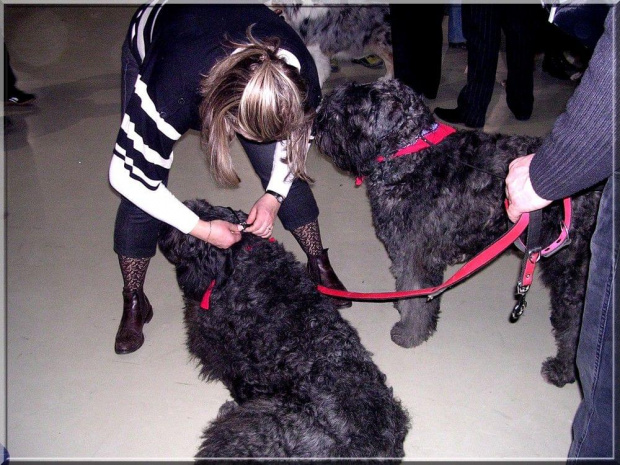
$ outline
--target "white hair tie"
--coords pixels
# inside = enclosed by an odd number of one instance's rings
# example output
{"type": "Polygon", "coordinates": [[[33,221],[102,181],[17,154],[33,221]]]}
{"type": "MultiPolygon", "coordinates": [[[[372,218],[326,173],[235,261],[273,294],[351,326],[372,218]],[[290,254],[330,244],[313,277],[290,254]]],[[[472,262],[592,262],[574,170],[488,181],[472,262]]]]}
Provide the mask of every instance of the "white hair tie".
{"type": "MultiPolygon", "coordinates": [[[[287,50],[279,48],[276,53],[277,57],[282,59],[288,64],[294,67],[299,71],[301,71],[301,65],[298,59],[294,54],[287,50]]],[[[236,48],[232,53],[232,55],[241,52],[244,48],[236,48]]]]}
{"type": "Polygon", "coordinates": [[[294,67],[299,71],[301,71],[301,67],[300,63],[298,59],[294,54],[287,50],[283,49],[278,49],[277,53],[276,53],[278,57],[284,59],[285,62],[290,65],[294,67]]]}

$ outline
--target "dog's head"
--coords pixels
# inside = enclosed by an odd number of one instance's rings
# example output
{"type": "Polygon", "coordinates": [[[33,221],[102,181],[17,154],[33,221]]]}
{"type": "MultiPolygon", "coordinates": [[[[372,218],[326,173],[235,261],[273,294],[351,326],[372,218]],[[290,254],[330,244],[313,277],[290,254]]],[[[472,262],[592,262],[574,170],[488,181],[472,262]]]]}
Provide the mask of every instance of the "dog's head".
{"type": "MultiPolygon", "coordinates": [[[[166,259],[175,266],[178,284],[186,297],[195,300],[201,299],[205,291],[214,280],[219,285],[225,282],[233,270],[233,258],[239,243],[227,249],[221,249],[188,234],[183,233],[174,227],[164,224],[161,230],[159,238],[159,247],[166,259]]],[[[203,220],[208,221],[219,219],[234,223],[238,223],[247,219],[247,215],[240,211],[234,211],[226,207],[212,206],[205,200],[196,199],[183,202],[203,220]]]]}
{"type": "Polygon", "coordinates": [[[314,130],[318,149],[327,156],[341,169],[358,176],[366,176],[372,172],[378,156],[389,156],[408,144],[424,130],[430,127],[434,122],[432,114],[420,96],[407,86],[394,79],[377,81],[370,84],[347,83],[340,86],[324,97],[318,110],[314,130]]]}

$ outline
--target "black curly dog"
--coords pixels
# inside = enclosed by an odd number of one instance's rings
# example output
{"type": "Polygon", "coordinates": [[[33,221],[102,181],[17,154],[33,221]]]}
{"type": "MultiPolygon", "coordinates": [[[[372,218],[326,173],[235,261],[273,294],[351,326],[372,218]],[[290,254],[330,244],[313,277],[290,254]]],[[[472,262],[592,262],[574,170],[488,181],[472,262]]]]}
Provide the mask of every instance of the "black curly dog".
{"type": "MultiPolygon", "coordinates": [[[[534,153],[541,143],[541,139],[524,136],[487,134],[481,131],[456,131],[437,144],[413,154],[390,159],[391,155],[413,143],[420,135],[434,125],[435,120],[420,96],[397,80],[388,80],[366,85],[351,83],[340,86],[324,98],[319,109],[315,127],[317,148],[342,170],[365,178],[375,230],[390,257],[397,290],[425,288],[441,284],[447,266],[465,262],[502,235],[510,225],[503,205],[505,194],[505,179],[510,161],[519,156],[534,153]],[[387,161],[377,161],[383,155],[387,161]]],[[[542,279],[551,294],[551,321],[557,345],[557,355],[545,360],[541,374],[548,382],[560,386],[575,381],[575,355],[580,326],[589,258],[589,243],[594,226],[599,194],[592,192],[572,198],[573,220],[570,245],[540,263],[542,279]]],[[[412,347],[421,344],[435,332],[440,311],[439,301],[414,298],[395,302],[401,318],[391,329],[392,340],[401,347],[412,347]]],[[[543,244],[550,244],[559,234],[559,224],[563,214],[561,203],[554,203],[543,212],[543,244]]]]}
{"type": "MultiPolygon", "coordinates": [[[[159,245],[166,258],[175,266],[177,279],[185,301],[184,319],[187,333],[187,347],[200,366],[202,378],[224,382],[234,401],[223,404],[216,419],[206,428],[197,457],[400,457],[404,455],[403,444],[409,425],[408,416],[385,382],[386,377],[373,362],[370,353],[362,346],[358,334],[325,297],[319,294],[302,264],[279,243],[244,233],[242,240],[227,250],[220,249],[166,225],[161,233],[159,245]],[[202,297],[214,280],[207,310],[201,307],[202,297]]],[[[237,224],[248,217],[244,213],[210,205],[205,200],[193,200],[185,203],[204,220],[223,219],[237,224]]]]}

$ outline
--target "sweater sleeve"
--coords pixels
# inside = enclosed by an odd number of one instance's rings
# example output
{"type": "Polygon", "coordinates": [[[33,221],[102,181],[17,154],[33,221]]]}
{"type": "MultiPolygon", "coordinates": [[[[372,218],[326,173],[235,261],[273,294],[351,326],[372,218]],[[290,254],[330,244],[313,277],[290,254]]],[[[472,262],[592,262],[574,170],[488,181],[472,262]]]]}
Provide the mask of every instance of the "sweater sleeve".
{"type": "Polygon", "coordinates": [[[273,165],[270,179],[266,189],[268,190],[272,190],[286,198],[290,190],[294,178],[290,172],[288,165],[285,160],[286,156],[287,145],[286,141],[277,141],[274,153],[273,165]]]}
{"type": "Polygon", "coordinates": [[[128,102],[118,135],[109,169],[109,180],[112,187],[138,207],[157,219],[173,226],[185,233],[189,233],[198,222],[199,218],[167,189],[166,182],[173,160],[173,146],[181,136],[180,132],[162,117],[148,92],[146,83],[138,75],[133,94],[128,102]]]}
{"type": "Polygon", "coordinates": [[[617,64],[613,48],[617,8],[611,7],[606,20],[604,33],[599,41],[581,82],[568,102],[566,110],[556,121],[551,132],[533,158],[530,168],[530,177],[534,190],[540,197],[550,200],[555,200],[566,197],[592,186],[609,177],[613,172],[614,72],[617,64]]]}

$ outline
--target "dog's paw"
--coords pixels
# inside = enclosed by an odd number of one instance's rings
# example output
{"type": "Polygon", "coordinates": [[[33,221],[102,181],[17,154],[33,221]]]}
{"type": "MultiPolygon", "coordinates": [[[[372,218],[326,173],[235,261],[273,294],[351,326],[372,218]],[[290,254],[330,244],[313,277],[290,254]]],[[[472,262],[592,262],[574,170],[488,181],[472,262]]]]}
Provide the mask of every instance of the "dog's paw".
{"type": "Polygon", "coordinates": [[[541,374],[546,381],[556,386],[561,387],[568,383],[573,383],[575,380],[575,369],[572,363],[568,364],[559,360],[557,357],[550,357],[542,364],[541,374]]]}
{"type": "Polygon", "coordinates": [[[391,338],[394,343],[405,348],[410,348],[418,346],[427,340],[430,336],[432,332],[430,331],[421,331],[415,327],[409,326],[400,321],[391,328],[391,338]]]}

